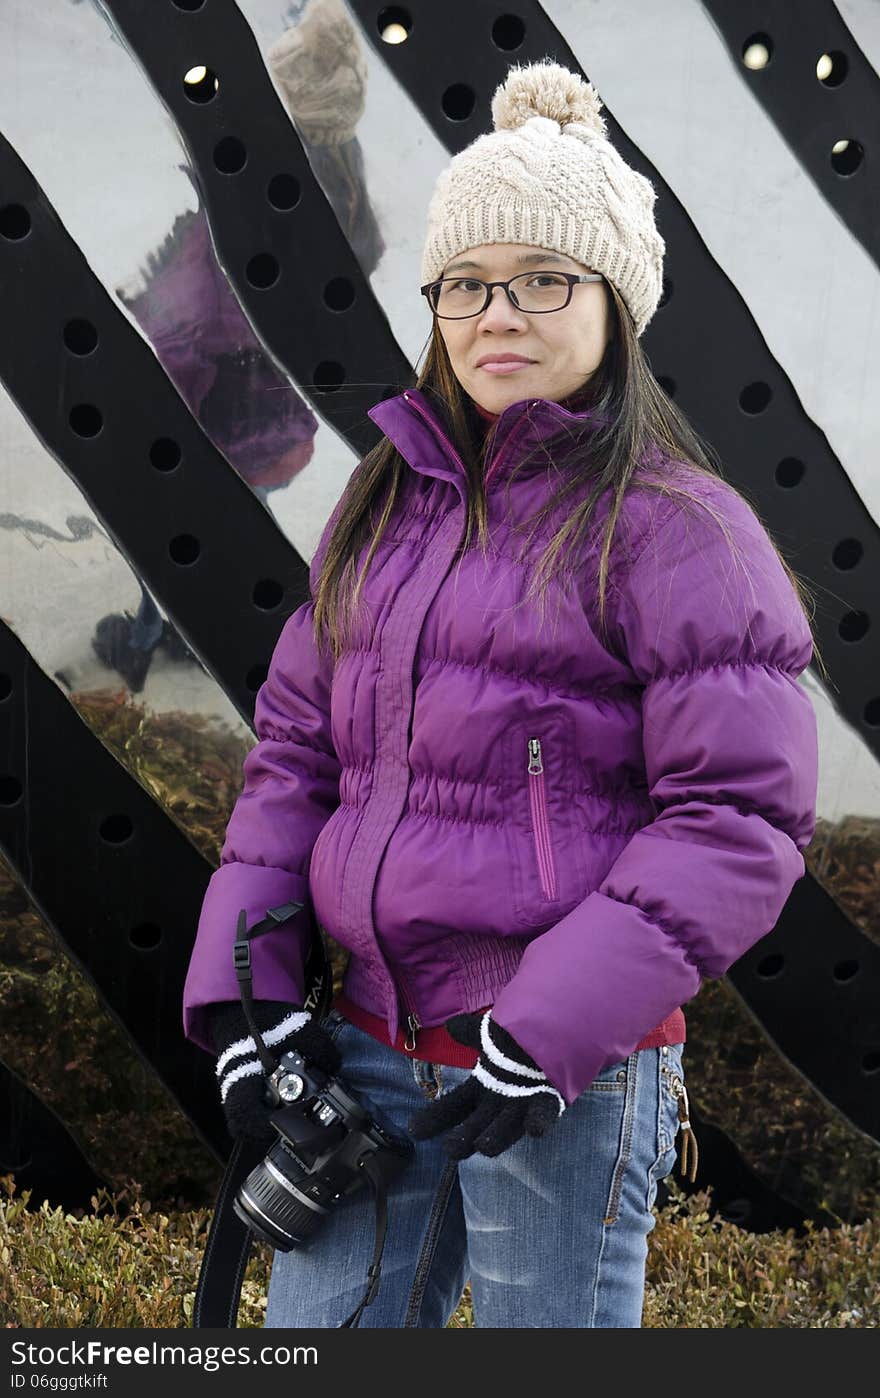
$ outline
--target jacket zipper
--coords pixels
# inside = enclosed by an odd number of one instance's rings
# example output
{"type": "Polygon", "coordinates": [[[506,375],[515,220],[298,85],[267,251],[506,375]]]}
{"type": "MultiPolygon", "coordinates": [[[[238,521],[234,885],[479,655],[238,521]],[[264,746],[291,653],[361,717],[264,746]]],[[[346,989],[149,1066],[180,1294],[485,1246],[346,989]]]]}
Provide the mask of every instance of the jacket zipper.
{"type": "Polygon", "coordinates": [[[401,1001],[407,1013],[406,1017],[408,1032],[404,1042],[404,1050],[410,1053],[414,1052],[416,1045],[416,1035],[422,1026],[411,1002],[405,982],[398,972],[397,978],[401,1001]]]}
{"type": "Polygon", "coordinates": [[[425,411],[419,403],[404,391],[404,398],[425,422],[431,427],[434,432],[444,443],[455,461],[461,469],[462,477],[466,476],[465,469],[460,457],[449,438],[430,414],[425,411]]]}
{"type": "Polygon", "coordinates": [[[530,779],[528,784],[534,837],[542,888],[546,898],[553,901],[556,897],[556,876],[550,834],[542,753],[540,739],[531,736],[528,740],[528,774],[530,779]]]}
{"type": "MultiPolygon", "coordinates": [[[[466,478],[466,474],[463,462],[449,438],[432,416],[423,409],[421,405],[405,391],[403,397],[425,422],[431,427],[435,434],[446,446],[455,461],[461,469],[462,476],[466,478]]],[[[523,420],[519,419],[514,425],[501,447],[496,450],[492,461],[485,477],[484,486],[487,491],[492,477],[496,471],[501,456],[511,443],[523,420]]]]}
{"type": "Polygon", "coordinates": [[[515,423],[504,442],[495,451],[484,480],[484,486],[487,493],[492,478],[496,473],[502,456],[510,447],[521,426],[523,419],[521,416],[515,423]]]}

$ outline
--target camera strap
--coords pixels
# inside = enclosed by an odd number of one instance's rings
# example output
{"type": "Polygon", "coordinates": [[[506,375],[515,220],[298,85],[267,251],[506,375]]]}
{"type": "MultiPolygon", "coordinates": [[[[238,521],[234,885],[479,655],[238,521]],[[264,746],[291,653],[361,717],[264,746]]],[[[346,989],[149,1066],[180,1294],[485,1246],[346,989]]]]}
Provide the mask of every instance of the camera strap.
{"type": "MultiPolygon", "coordinates": [[[[212,1217],[194,1298],[192,1328],[235,1328],[244,1276],[253,1241],[253,1234],[234,1212],[233,1202],[240,1186],[266,1152],[257,1143],[239,1139],[234,1143],[226,1164],[212,1217]]],[[[266,1047],[254,1020],[250,939],[275,928],[302,908],[302,903],[293,902],[268,909],[264,918],[250,929],[246,928],[246,910],[239,911],[233,955],[245,1019],[252,1034],[262,1064],[270,1074],[277,1065],[266,1047]]],[[[319,1019],[326,1011],[332,984],[328,961],[321,937],[313,937],[305,967],[305,981],[310,987],[305,1003],[319,1019]]]]}
{"type": "MultiPolygon", "coordinates": [[[[303,905],[290,903],[276,908],[268,909],[266,918],[248,930],[246,926],[246,913],[243,908],[239,914],[233,956],[244,1013],[262,1063],[269,1075],[276,1069],[277,1063],[266,1048],[253,1017],[252,977],[250,939],[283,922],[303,905]]],[[[379,1285],[381,1264],[387,1229],[387,1199],[384,1181],[374,1157],[368,1155],[361,1164],[373,1187],[376,1209],[376,1230],[373,1256],[367,1271],[367,1285],[363,1296],[354,1311],[338,1328],[357,1328],[364,1309],[375,1299],[379,1285]]]]}
{"type": "Polygon", "coordinates": [[[276,928],[304,907],[303,903],[291,902],[267,910],[267,916],[248,930],[246,920],[247,916],[245,908],[239,911],[233,953],[233,963],[239,986],[240,997],[246,1022],[253,1038],[258,1056],[267,1075],[271,1075],[279,1065],[267,1048],[254,1019],[252,984],[253,978],[250,939],[276,928]]]}
{"type": "Polygon", "coordinates": [[[233,1201],[241,1184],[263,1156],[264,1150],[255,1143],[238,1139],[228,1159],[212,1217],[195,1293],[191,1323],[193,1328],[236,1328],[242,1285],[254,1235],[234,1212],[233,1201]]]}
{"type": "Polygon", "coordinates": [[[367,1271],[368,1283],[364,1295],[353,1312],[338,1328],[354,1328],[358,1326],[363,1311],[375,1298],[379,1287],[381,1260],[384,1248],[387,1226],[387,1198],[384,1181],[374,1157],[368,1156],[363,1162],[362,1167],[369,1178],[375,1194],[376,1212],[376,1233],[373,1257],[367,1271]]]}

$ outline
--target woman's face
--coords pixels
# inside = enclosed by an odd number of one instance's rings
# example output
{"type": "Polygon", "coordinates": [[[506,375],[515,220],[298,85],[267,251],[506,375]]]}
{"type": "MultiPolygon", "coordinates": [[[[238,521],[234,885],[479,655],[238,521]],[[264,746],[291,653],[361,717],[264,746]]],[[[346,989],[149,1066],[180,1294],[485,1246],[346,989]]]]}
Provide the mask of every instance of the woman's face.
{"type": "MultiPolygon", "coordinates": [[[[509,405],[532,396],[561,402],[591,379],[601,362],[613,327],[606,289],[602,282],[575,284],[568,307],[554,312],[532,314],[518,310],[501,288],[494,288],[489,306],[479,315],[459,320],[439,318],[437,322],[454,372],[465,391],[488,412],[499,413],[509,405]],[[505,372],[491,371],[492,356],[520,356],[526,361],[505,372]]],[[[594,270],[563,255],[520,244],[485,244],[452,258],[441,275],[479,278],[484,281],[503,280],[525,272],[557,271],[588,272],[594,270]]]]}

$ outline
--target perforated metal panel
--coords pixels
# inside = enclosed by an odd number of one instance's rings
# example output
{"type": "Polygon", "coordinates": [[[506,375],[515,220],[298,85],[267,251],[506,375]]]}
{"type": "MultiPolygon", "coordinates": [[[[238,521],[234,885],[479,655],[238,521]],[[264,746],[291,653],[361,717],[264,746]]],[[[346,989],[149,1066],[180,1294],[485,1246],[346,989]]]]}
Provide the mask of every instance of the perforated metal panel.
{"type": "MultiPolygon", "coordinates": [[[[158,778],[136,745],[115,739],[114,704],[136,709],[139,732],[213,733],[226,754],[246,751],[254,698],[283,620],[306,596],[308,558],[353,465],[376,438],[366,408],[410,382],[431,328],[417,286],[427,196],[448,157],[490,126],[490,97],[510,66],[549,55],[591,78],[602,96],[611,140],[658,188],[657,220],[667,244],[665,297],[643,340],[654,374],[718,451],[728,478],[748,493],[782,550],[819,596],[816,629],[834,684],[804,675],[821,730],[820,822],[827,832],[863,821],[869,840],[880,816],[878,640],[873,618],[878,558],[880,401],[876,183],[868,173],[877,138],[876,9],[869,2],[810,6],[807,21],[785,4],[552,0],[546,4],[456,0],[392,5],[258,1],[6,0],[0,20],[0,514],[8,564],[0,574],[2,637],[0,844],[24,888],[214,1151],[226,1149],[204,1057],[179,1036],[179,998],[200,902],[233,791],[215,779],[215,805],[158,778]],[[155,867],[173,871],[173,897],[156,885],[155,867]]],[[[880,1138],[879,947],[863,933],[864,911],[830,898],[818,866],[797,887],[776,930],[734,968],[730,980],[787,1058],[860,1129],[880,1138]]]]}

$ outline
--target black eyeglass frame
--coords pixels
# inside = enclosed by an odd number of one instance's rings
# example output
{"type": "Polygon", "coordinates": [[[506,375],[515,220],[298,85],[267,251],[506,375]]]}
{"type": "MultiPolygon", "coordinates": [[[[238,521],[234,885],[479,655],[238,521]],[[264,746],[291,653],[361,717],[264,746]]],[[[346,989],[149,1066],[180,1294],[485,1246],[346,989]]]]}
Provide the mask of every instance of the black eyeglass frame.
{"type": "Polygon", "coordinates": [[[505,293],[515,308],[525,314],[550,314],[566,308],[570,304],[574,286],[583,283],[605,281],[603,274],[574,274],[553,269],[542,272],[536,271],[520,273],[505,281],[486,282],[476,277],[448,277],[435,280],[420,287],[420,293],[425,296],[432,313],[436,318],[451,319],[466,319],[482,314],[489,306],[494,288],[499,286],[504,288],[505,293]],[[510,289],[511,282],[530,275],[551,275],[565,278],[568,284],[568,294],[562,305],[544,310],[529,310],[519,305],[510,289]],[[432,304],[430,294],[433,287],[441,285],[445,281],[460,281],[462,280],[480,282],[486,293],[484,304],[480,309],[463,316],[442,316],[432,304]]]}

